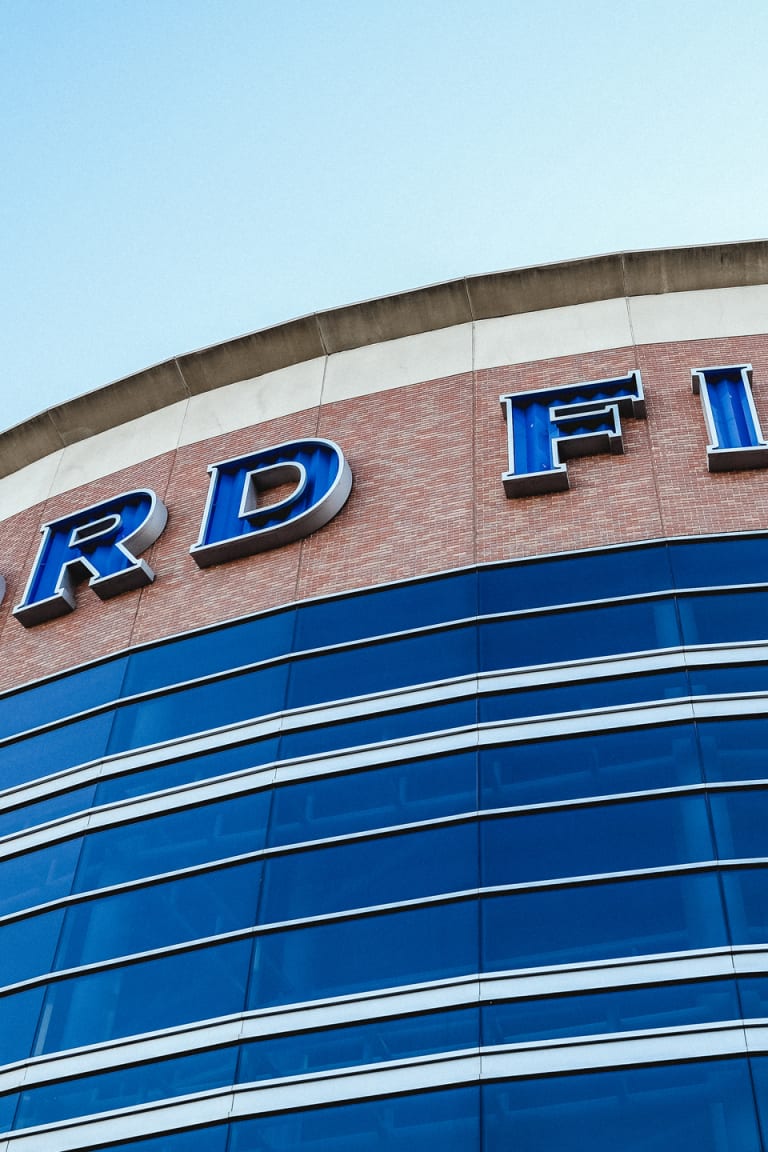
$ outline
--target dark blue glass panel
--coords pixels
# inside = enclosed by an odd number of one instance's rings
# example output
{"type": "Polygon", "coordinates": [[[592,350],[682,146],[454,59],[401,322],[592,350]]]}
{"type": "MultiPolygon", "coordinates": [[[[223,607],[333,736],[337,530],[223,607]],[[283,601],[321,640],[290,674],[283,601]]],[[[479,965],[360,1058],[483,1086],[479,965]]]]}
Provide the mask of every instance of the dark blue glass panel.
{"type": "Polygon", "coordinates": [[[45,1022],[35,1046],[36,1053],[46,1053],[220,1016],[241,1011],[243,1007],[251,945],[250,938],[67,978],[49,985],[43,1015],[45,1022]]]}
{"type": "Polygon", "coordinates": [[[125,775],[103,779],[99,782],[96,797],[98,805],[152,793],[192,782],[213,778],[271,762],[277,758],[279,742],[277,737],[252,741],[246,744],[220,749],[213,752],[171,761],[125,775]]]}
{"type": "Polygon", "coordinates": [[[158,1061],[144,1065],[124,1066],[114,1071],[97,1073],[28,1089],[20,1094],[20,1103],[13,1127],[19,1129],[114,1109],[133,1107],[153,1101],[227,1086],[234,1082],[238,1048],[233,1046],[158,1061]]]}
{"type": "Polygon", "coordinates": [[[482,863],[482,885],[486,887],[543,879],[660,867],[682,863],[714,860],[714,853],[707,817],[706,799],[702,796],[668,797],[662,799],[627,802],[515,815],[484,820],[481,824],[482,863]]]}
{"type": "Polygon", "coordinates": [[[755,857],[768,857],[768,789],[751,788],[741,791],[711,793],[710,801],[719,859],[733,859],[755,857]]]}
{"type": "Polygon", "coordinates": [[[219,1126],[194,1129],[126,1143],[102,1145],[102,1152],[226,1152],[228,1127],[223,1125],[219,1126]]]}
{"type": "MultiPolygon", "coordinates": [[[[278,1149],[282,1152],[416,1152],[430,1147],[445,1152],[480,1152],[480,1129],[478,1111],[479,1088],[471,1087],[359,1102],[237,1122],[232,1124],[229,1152],[265,1152],[278,1149]]],[[[493,1152],[501,1152],[502,1144],[493,1152]]],[[[136,1152],[145,1152],[140,1145],[136,1152]]]]}
{"type": "Polygon", "coordinates": [[[476,900],[391,912],[268,933],[259,936],[256,942],[255,968],[249,992],[249,1007],[254,1008],[287,1002],[299,1002],[338,994],[454,976],[477,971],[478,913],[476,900]]]}
{"type": "Polygon", "coordinates": [[[751,977],[741,977],[737,979],[737,984],[740,1001],[740,1014],[745,1019],[764,1019],[768,1017],[768,977],[758,975],[751,977]]]}
{"type": "Polygon", "coordinates": [[[689,690],[685,674],[681,672],[669,672],[619,677],[533,689],[522,689],[479,697],[479,711],[481,723],[522,717],[573,711],[660,699],[674,699],[688,696],[689,690]]]}
{"type": "Polygon", "coordinates": [[[93,833],[86,837],[74,889],[80,892],[255,851],[264,846],[270,794],[262,791],[158,816],[93,833]]]}
{"type": "Polygon", "coordinates": [[[291,650],[295,614],[292,609],[276,612],[206,632],[192,635],[131,654],[122,692],[123,696],[147,692],[176,683],[221,672],[281,656],[291,650]]]}
{"type": "Polygon", "coordinates": [[[765,1142],[765,1134],[768,1130],[768,1058],[764,1055],[751,1057],[749,1062],[752,1071],[753,1089],[756,1098],[759,1117],[765,1142]]]}
{"type": "MultiPolygon", "coordinates": [[[[129,1066],[28,1089],[21,1093],[19,1109],[13,1127],[19,1129],[119,1108],[124,1108],[230,1085],[343,1067],[406,1058],[417,1055],[477,1047],[479,1040],[479,1008],[471,1007],[282,1036],[278,1036],[162,1060],[143,1065],[129,1066]]],[[[5,1106],[9,1118],[4,1127],[10,1128],[17,1096],[0,1098],[0,1120],[5,1106]]]]}
{"type": "Polygon", "coordinates": [[[546,615],[533,615],[483,623],[480,627],[480,663],[482,671],[528,666],[628,652],[651,650],[679,645],[680,641],[674,602],[669,598],[654,601],[568,610],[546,615]]]}
{"type": "Polygon", "coordinates": [[[705,776],[708,781],[718,781],[768,779],[768,718],[760,716],[733,720],[699,721],[697,725],[705,776]]]}
{"type": "Polygon", "coordinates": [[[288,669],[284,665],[264,668],[124,706],[116,711],[114,727],[109,742],[109,753],[115,753],[266,715],[282,710],[288,669]]]}
{"type": "Polygon", "coordinates": [[[63,793],[0,813],[0,836],[8,835],[14,832],[51,821],[73,813],[86,810],[92,805],[96,789],[95,782],[63,793]]]}
{"type": "Polygon", "coordinates": [[[7,1131],[11,1129],[19,1098],[19,1093],[12,1093],[0,1097],[0,1131],[7,1131]]]}
{"type": "Polygon", "coordinates": [[[268,923],[472,889],[478,886],[477,846],[478,836],[476,824],[472,822],[370,839],[364,839],[330,847],[310,849],[269,858],[265,863],[264,888],[260,909],[260,922],[268,923]]]}
{"type": "Polygon", "coordinates": [[[127,661],[127,657],[117,657],[8,695],[0,697],[0,738],[59,720],[111,701],[119,696],[127,661]]]}
{"type": "Polygon", "coordinates": [[[724,665],[720,667],[691,668],[689,672],[690,689],[691,695],[701,695],[727,693],[741,693],[767,690],[768,686],[768,664],[745,664],[743,665],[724,665]]]}
{"type": "Polygon", "coordinates": [[[274,789],[269,834],[269,846],[288,844],[472,811],[476,808],[477,757],[473,751],[331,776],[323,776],[274,789]]]}
{"type": "Polygon", "coordinates": [[[317,754],[323,751],[403,738],[413,735],[471,725],[477,721],[477,704],[473,698],[395,712],[384,712],[362,719],[341,722],[330,725],[318,725],[303,731],[288,733],[282,736],[280,744],[280,759],[287,759],[317,754]]]}
{"type": "Polygon", "coordinates": [[[671,574],[665,546],[661,544],[612,552],[599,552],[559,558],[537,560],[480,570],[480,614],[485,615],[574,602],[616,598],[664,590],[671,587],[671,574]]]}
{"type": "Polygon", "coordinates": [[[24,1059],[30,1055],[32,1048],[45,992],[45,988],[41,986],[10,994],[0,997],[0,1064],[10,1063],[24,1059]]]}
{"type": "Polygon", "coordinates": [[[679,588],[694,588],[768,582],[768,536],[754,537],[731,536],[724,539],[673,541],[668,544],[670,562],[675,585],[679,588]]]}
{"type": "Polygon", "coordinates": [[[104,755],[113,717],[110,711],[34,735],[0,748],[0,788],[5,789],[18,784],[36,780],[71,767],[98,759],[104,755]]]}
{"type": "Polygon", "coordinates": [[[685,596],[680,596],[678,600],[684,643],[688,645],[736,642],[765,639],[768,635],[768,591],[757,590],[728,593],[714,593],[685,596]]]}
{"type": "Polygon", "coordinates": [[[747,868],[749,869],[723,870],[722,881],[732,940],[735,945],[764,944],[768,943],[768,867],[747,868]]]}
{"type": "Polygon", "coordinates": [[[0,914],[6,914],[35,906],[69,894],[81,844],[80,840],[75,839],[0,861],[0,914]]]}
{"type": "Polygon", "coordinates": [[[299,659],[291,665],[287,706],[291,708],[454,677],[474,672],[477,664],[476,629],[473,624],[433,633],[374,643],[366,646],[299,659]]]}
{"type": "Polygon", "coordinates": [[[481,780],[481,807],[490,808],[659,788],[700,782],[701,776],[693,724],[677,724],[662,727],[601,733],[483,749],[480,754],[481,780]]]}
{"type": "Polygon", "coordinates": [[[716,874],[664,876],[545,889],[484,898],[482,911],[483,967],[488,971],[535,965],[568,963],[601,958],[671,952],[728,944],[716,874]]]}
{"type": "Polygon", "coordinates": [[[500,1045],[565,1036],[604,1034],[655,1028],[681,1027],[715,1021],[738,1020],[741,1014],[734,981],[719,980],[629,988],[520,1000],[482,1006],[482,1043],[487,1046],[500,1045]]]}
{"type": "Polygon", "coordinates": [[[650,1152],[681,1152],[692,1148],[700,1152],[762,1152],[747,1060],[723,1060],[672,1064],[483,1085],[484,1152],[512,1149],[516,1152],[650,1152]]]}
{"type": "Polygon", "coordinates": [[[55,910],[0,925],[0,987],[45,974],[50,971],[64,914],[62,910],[55,910]]]}
{"type": "Polygon", "coordinates": [[[250,863],[211,871],[90,900],[68,908],[61,942],[56,957],[56,968],[63,969],[251,927],[255,922],[262,868],[260,863],[250,863]]]}
{"type": "Polygon", "coordinates": [[[479,1011],[477,1006],[378,1021],[290,1035],[271,1037],[246,1043],[242,1047],[237,1079],[240,1084],[276,1077],[301,1075],[333,1068],[357,1066],[439,1052],[475,1048],[479,1043],[479,1011]]]}
{"type": "Polygon", "coordinates": [[[360,594],[323,602],[306,604],[299,607],[295,646],[296,651],[328,646],[367,637],[408,630],[448,621],[475,617],[477,610],[477,573],[464,572],[402,585],[380,588],[360,594]]]}

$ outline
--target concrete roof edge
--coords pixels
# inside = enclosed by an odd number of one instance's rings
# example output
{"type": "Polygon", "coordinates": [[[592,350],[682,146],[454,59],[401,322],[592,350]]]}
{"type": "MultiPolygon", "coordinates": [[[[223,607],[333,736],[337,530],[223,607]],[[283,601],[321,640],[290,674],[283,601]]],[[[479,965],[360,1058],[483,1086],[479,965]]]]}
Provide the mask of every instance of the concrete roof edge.
{"type": "Polygon", "coordinates": [[[148,368],[42,412],[0,434],[0,477],[6,476],[63,447],[149,413],[176,401],[317,357],[478,320],[621,297],[768,284],[768,239],[739,242],[623,252],[467,277],[312,314],[192,352],[148,368]]]}

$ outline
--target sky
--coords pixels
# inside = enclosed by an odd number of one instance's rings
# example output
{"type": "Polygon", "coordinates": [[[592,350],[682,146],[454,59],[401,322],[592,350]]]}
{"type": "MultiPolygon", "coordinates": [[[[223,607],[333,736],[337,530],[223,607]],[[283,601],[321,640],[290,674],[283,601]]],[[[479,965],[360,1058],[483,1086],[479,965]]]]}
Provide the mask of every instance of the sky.
{"type": "Polygon", "coordinates": [[[630,249],[752,239],[768,235],[768,67],[768,4],[760,0],[281,0],[0,0],[0,427],[9,427],[30,415],[159,361],[303,314],[466,275],[630,249]]]}

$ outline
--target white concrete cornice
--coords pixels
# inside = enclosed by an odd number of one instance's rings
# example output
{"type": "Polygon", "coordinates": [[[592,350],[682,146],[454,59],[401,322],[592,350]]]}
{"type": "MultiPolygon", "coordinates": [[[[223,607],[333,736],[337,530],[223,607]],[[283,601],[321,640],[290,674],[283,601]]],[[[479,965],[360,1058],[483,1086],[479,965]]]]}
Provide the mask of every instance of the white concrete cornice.
{"type": "Polygon", "coordinates": [[[314,314],[174,358],[52,408],[0,434],[0,519],[45,499],[184,445],[323,404],[486,368],[646,343],[755,334],[764,331],[768,288],[768,240],[743,243],[624,253],[471,277],[314,314]]]}

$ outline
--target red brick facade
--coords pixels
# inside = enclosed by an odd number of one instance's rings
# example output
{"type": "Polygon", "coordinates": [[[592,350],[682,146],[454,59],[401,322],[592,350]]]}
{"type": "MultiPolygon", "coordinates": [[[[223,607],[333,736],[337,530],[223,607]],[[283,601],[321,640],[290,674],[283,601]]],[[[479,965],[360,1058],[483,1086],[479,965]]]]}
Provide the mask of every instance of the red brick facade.
{"type": "Polygon", "coordinates": [[[629,347],[463,374],[330,404],[184,447],[49,500],[0,524],[0,568],[8,583],[0,614],[0,642],[4,656],[0,687],[5,688],[132,645],[300,599],[475,563],[657,537],[768,527],[768,469],[713,475],[707,472],[706,433],[700,402],[691,392],[691,369],[714,364],[753,363],[755,401],[764,429],[768,429],[768,335],[629,347]],[[286,440],[317,434],[339,442],[352,466],[355,483],[347,506],[328,526],[299,543],[202,571],[188,554],[199,533],[208,485],[207,464],[286,440]],[[168,527],[145,557],[158,576],[154,584],[103,603],[83,585],[74,614],[25,630],[10,614],[21,596],[39,544],[39,527],[45,522],[134,487],[152,487],[169,508],[168,527]],[[505,429],[498,394],[625,374],[639,368],[647,400],[647,420],[624,420],[625,455],[591,457],[569,462],[570,491],[508,501],[499,478],[507,466],[505,429]]]}

